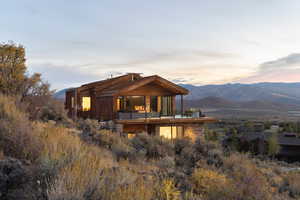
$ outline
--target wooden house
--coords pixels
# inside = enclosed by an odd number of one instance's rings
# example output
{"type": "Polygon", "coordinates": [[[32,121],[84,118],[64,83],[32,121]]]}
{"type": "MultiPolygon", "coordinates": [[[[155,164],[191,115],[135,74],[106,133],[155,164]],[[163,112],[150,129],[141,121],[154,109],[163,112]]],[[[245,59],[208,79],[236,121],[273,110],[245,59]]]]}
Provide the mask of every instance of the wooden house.
{"type": "Polygon", "coordinates": [[[189,135],[196,130],[201,130],[201,125],[206,122],[211,122],[215,119],[201,116],[198,112],[188,116],[184,116],[183,100],[183,96],[189,94],[188,90],[156,75],[152,76],[144,77],[137,73],[130,73],[125,75],[100,81],[85,84],[77,88],[69,89],[66,93],[66,100],[65,105],[68,112],[69,116],[74,117],[89,118],[101,121],[110,121],[114,122],[116,131],[130,135],[145,132],[152,135],[160,135],[169,138],[183,137],[189,135]],[[176,100],[180,102],[180,107],[176,110],[176,100]]]}

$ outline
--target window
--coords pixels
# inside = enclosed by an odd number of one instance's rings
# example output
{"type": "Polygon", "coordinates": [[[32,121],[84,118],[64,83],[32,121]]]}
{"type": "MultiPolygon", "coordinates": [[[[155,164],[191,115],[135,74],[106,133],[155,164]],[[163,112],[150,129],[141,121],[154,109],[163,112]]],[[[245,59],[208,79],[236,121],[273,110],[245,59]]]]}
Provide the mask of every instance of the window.
{"type": "Polygon", "coordinates": [[[118,111],[129,112],[145,112],[145,97],[143,96],[125,96],[127,97],[119,96],[117,100],[117,109],[118,111]]]}
{"type": "Polygon", "coordinates": [[[160,136],[164,137],[168,139],[182,138],[184,136],[183,133],[183,127],[181,126],[162,126],[160,127],[159,128],[159,132],[160,136]]]}
{"type": "Polygon", "coordinates": [[[158,110],[158,97],[156,96],[151,96],[150,104],[151,108],[151,112],[157,112],[158,110]]]}
{"type": "Polygon", "coordinates": [[[117,98],[117,111],[120,111],[121,109],[121,98],[117,98]]]}
{"type": "Polygon", "coordinates": [[[90,111],[91,107],[91,98],[89,97],[82,97],[82,111],[90,111]]]}
{"type": "Polygon", "coordinates": [[[74,97],[71,97],[71,108],[74,108],[74,97]]]}
{"type": "Polygon", "coordinates": [[[162,99],[162,109],[161,111],[162,115],[167,116],[173,115],[172,114],[172,96],[163,96],[162,99]]]}
{"type": "Polygon", "coordinates": [[[135,137],[137,135],[134,133],[128,133],[127,135],[128,139],[131,139],[135,137]]]}

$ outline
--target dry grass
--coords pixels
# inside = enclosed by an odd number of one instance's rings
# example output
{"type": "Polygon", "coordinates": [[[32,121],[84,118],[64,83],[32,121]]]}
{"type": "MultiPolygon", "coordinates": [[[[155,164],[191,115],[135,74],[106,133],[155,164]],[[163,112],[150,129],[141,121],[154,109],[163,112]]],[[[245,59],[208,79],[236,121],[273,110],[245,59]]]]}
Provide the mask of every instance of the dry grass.
{"type": "Polygon", "coordinates": [[[39,137],[35,137],[36,131],[32,125],[32,121],[29,121],[28,116],[23,112],[18,109],[17,105],[16,98],[0,95],[0,147],[5,155],[10,156],[21,159],[25,159],[29,160],[34,161],[38,158],[39,154],[42,147],[39,137]]]}
{"type": "Polygon", "coordinates": [[[40,137],[44,147],[41,152],[40,161],[42,165],[52,171],[49,173],[55,175],[49,183],[48,193],[49,199],[60,199],[64,198],[71,199],[83,199],[87,198],[92,199],[96,197],[94,196],[100,195],[102,175],[106,168],[110,168],[116,165],[115,161],[112,159],[112,155],[108,151],[95,146],[86,144],[76,135],[69,129],[62,126],[55,126],[51,124],[37,123],[36,126],[40,131],[40,137]]]}

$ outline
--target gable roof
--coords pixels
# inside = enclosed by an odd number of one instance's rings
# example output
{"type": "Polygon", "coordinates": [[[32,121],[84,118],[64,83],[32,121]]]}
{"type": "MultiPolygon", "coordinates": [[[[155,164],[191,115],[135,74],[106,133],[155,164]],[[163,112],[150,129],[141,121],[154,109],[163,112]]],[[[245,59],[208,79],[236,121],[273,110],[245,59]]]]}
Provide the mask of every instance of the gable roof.
{"type": "Polygon", "coordinates": [[[94,82],[87,84],[82,85],[79,89],[81,90],[92,89],[96,92],[102,96],[115,96],[121,93],[123,93],[134,90],[145,85],[150,83],[154,83],[170,91],[175,94],[182,94],[186,95],[190,92],[186,89],[167,80],[159,76],[155,75],[153,76],[143,77],[136,73],[131,73],[125,75],[101,81],[94,82]]]}

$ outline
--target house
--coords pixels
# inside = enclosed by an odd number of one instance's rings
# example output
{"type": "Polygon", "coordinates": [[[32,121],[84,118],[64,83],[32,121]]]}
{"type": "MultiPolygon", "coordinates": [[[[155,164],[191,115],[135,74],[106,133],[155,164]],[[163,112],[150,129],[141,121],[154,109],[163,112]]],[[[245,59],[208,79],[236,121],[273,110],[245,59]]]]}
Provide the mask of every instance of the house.
{"type": "MultiPolygon", "coordinates": [[[[288,161],[300,161],[300,137],[298,137],[296,133],[281,133],[277,135],[277,142],[280,147],[280,149],[276,156],[278,159],[288,161]]],[[[238,141],[241,147],[242,147],[241,151],[249,151],[256,154],[268,154],[268,143],[269,139],[273,134],[274,133],[253,132],[252,133],[248,133],[239,135],[238,137],[238,141]]],[[[228,137],[226,138],[225,138],[223,142],[224,146],[229,146],[230,142],[232,142],[232,138],[228,137]]]]}
{"type": "Polygon", "coordinates": [[[203,116],[198,113],[194,113],[188,116],[184,116],[183,96],[189,94],[188,90],[165,79],[157,75],[144,77],[137,73],[129,73],[125,75],[100,81],[85,84],[77,88],[73,88],[66,91],[66,100],[65,105],[69,115],[74,118],[76,117],[96,119],[102,122],[113,122],[115,130],[118,132],[128,134],[131,136],[138,133],[145,132],[151,135],[159,135],[169,138],[173,138],[187,136],[195,137],[195,132],[200,133],[202,129],[202,124],[208,122],[214,122],[215,119],[203,116]],[[180,104],[179,109],[176,109],[176,100],[180,97],[180,104]]]}

